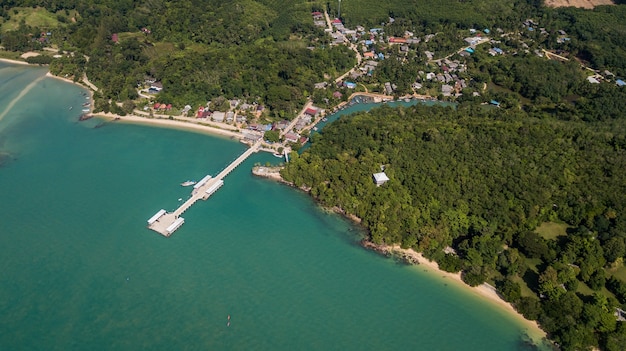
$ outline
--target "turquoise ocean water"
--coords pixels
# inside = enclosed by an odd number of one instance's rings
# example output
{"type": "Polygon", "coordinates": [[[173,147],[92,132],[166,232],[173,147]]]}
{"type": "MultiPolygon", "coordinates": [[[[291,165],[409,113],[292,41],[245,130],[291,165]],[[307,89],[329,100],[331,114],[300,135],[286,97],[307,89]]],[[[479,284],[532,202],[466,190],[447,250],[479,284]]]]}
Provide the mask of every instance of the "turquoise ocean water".
{"type": "MultiPolygon", "coordinates": [[[[161,208],[172,210],[190,191],[178,183],[216,173],[246,149],[243,145],[226,139],[179,131],[115,123],[93,128],[101,121],[76,122],[84,99],[81,88],[46,77],[30,87],[0,121],[0,304],[0,350],[477,350],[525,350],[523,327],[506,313],[436,276],[365,250],[358,245],[359,230],[340,217],[321,211],[306,195],[285,186],[251,176],[250,169],[254,163],[278,160],[269,154],[256,154],[225,179],[225,185],[206,202],[200,201],[185,213],[186,222],[170,239],[145,229],[146,220],[161,208]]],[[[0,114],[31,83],[46,74],[44,69],[12,66],[0,63],[0,114]]]]}

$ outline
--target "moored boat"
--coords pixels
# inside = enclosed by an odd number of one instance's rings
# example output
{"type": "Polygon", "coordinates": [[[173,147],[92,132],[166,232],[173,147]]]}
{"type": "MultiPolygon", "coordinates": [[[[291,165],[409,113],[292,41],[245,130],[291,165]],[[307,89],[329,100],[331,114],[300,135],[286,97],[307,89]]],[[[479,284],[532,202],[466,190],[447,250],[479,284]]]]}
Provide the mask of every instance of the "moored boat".
{"type": "Polygon", "coordinates": [[[182,183],[181,182],[181,186],[189,186],[194,185],[197,183],[194,181],[189,180],[187,181],[186,181],[182,183]]]}

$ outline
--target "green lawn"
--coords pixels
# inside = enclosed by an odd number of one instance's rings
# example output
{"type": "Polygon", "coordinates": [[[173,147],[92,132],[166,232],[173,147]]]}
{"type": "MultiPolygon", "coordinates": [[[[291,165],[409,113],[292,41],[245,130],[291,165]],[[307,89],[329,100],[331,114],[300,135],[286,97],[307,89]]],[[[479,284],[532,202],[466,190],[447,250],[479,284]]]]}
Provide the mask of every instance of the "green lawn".
{"type": "Polygon", "coordinates": [[[17,7],[9,11],[11,17],[9,21],[4,22],[1,27],[1,32],[4,32],[17,29],[21,20],[24,20],[27,25],[38,27],[42,29],[49,29],[57,27],[61,24],[57,19],[56,14],[49,12],[43,8],[25,8],[17,7]],[[13,12],[17,10],[17,14],[13,12]]]}
{"type": "MultiPolygon", "coordinates": [[[[150,59],[154,59],[163,56],[165,56],[178,50],[173,43],[154,43],[154,45],[150,47],[145,47],[144,52],[150,59]]],[[[190,45],[189,49],[190,48],[198,47],[197,45],[193,46],[190,45]]]]}
{"type": "MultiPolygon", "coordinates": [[[[578,286],[576,292],[580,294],[588,296],[591,296],[596,292],[590,288],[584,283],[579,281],[578,286]]],[[[599,292],[603,295],[607,297],[615,298],[614,294],[607,290],[605,286],[599,292]]]]}
{"type": "Polygon", "coordinates": [[[124,32],[118,33],[118,37],[120,41],[123,41],[129,39],[134,38],[138,40],[142,40],[145,35],[144,33],[137,31],[139,32],[124,32]]]}
{"type": "Polygon", "coordinates": [[[531,290],[523,279],[519,277],[514,277],[512,280],[520,285],[521,291],[521,296],[524,297],[536,297],[536,293],[531,290]]]}
{"type": "Polygon", "coordinates": [[[623,281],[626,281],[626,267],[625,267],[622,262],[617,268],[613,268],[607,269],[607,273],[610,275],[615,277],[623,281]]]}
{"type": "Polygon", "coordinates": [[[545,222],[535,229],[535,232],[542,236],[544,238],[548,240],[555,239],[559,236],[566,236],[566,230],[569,226],[564,223],[549,222],[545,222]]]}

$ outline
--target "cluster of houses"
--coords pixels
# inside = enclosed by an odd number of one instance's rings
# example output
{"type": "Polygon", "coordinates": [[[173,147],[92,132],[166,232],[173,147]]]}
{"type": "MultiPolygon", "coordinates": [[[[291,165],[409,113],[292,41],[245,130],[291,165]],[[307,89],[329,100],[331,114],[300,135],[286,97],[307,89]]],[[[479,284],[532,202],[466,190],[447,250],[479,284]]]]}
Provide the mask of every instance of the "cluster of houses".
{"type": "Polygon", "coordinates": [[[622,79],[616,79],[615,75],[611,72],[607,70],[605,70],[602,74],[598,72],[591,76],[587,77],[587,81],[592,84],[598,84],[604,81],[606,82],[610,82],[614,81],[617,86],[622,87],[626,86],[626,82],[622,79]]]}
{"type": "MultiPolygon", "coordinates": [[[[318,117],[325,111],[315,106],[311,106],[304,111],[300,116],[298,116],[293,130],[288,132],[284,134],[284,139],[286,142],[303,144],[308,141],[308,137],[298,134],[298,130],[299,132],[308,126],[318,117]]],[[[266,125],[267,130],[275,130],[284,131],[290,125],[290,121],[284,120],[283,121],[277,122],[271,125],[266,125]]]]}
{"type": "Polygon", "coordinates": [[[200,106],[196,112],[196,118],[210,119],[216,122],[221,122],[231,123],[235,122],[239,124],[248,122],[245,113],[251,113],[258,118],[264,110],[264,106],[257,104],[249,104],[237,99],[228,100],[229,104],[229,110],[225,112],[209,109],[210,102],[205,106],[200,106]]]}

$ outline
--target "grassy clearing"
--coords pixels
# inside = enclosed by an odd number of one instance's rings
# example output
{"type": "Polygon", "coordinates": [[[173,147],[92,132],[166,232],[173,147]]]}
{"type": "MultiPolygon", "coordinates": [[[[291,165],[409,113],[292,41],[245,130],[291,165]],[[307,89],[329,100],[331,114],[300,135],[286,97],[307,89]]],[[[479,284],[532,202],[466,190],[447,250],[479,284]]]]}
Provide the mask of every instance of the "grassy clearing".
{"type": "Polygon", "coordinates": [[[559,236],[564,236],[567,234],[566,231],[569,227],[566,223],[547,222],[543,222],[539,227],[535,229],[535,232],[542,236],[544,238],[548,240],[555,239],[559,236]]]}
{"type": "Polygon", "coordinates": [[[526,297],[536,297],[536,293],[531,290],[526,283],[521,277],[514,277],[512,280],[520,285],[521,295],[521,296],[526,297]]]}
{"type": "MultiPolygon", "coordinates": [[[[592,295],[597,292],[588,287],[585,283],[579,281],[576,292],[587,296],[592,296],[592,295]]],[[[598,292],[607,297],[615,298],[615,295],[609,291],[604,287],[598,292]]]]}
{"type": "Polygon", "coordinates": [[[152,46],[144,48],[144,52],[150,59],[154,59],[163,56],[165,56],[178,50],[173,43],[156,43],[152,46]]]}
{"type": "Polygon", "coordinates": [[[607,269],[607,273],[610,275],[615,277],[623,281],[626,281],[626,267],[625,267],[622,262],[618,267],[607,269]]]}
{"type": "Polygon", "coordinates": [[[23,20],[28,25],[45,29],[57,28],[60,24],[57,19],[57,15],[47,11],[43,8],[23,8],[19,7],[10,10],[10,20],[3,23],[0,31],[4,32],[17,29],[19,27],[19,23],[23,20]]]}
{"type": "Polygon", "coordinates": [[[121,32],[123,33],[118,33],[118,37],[120,41],[128,40],[129,39],[134,38],[140,41],[145,37],[145,36],[146,35],[141,32],[121,32]]]}

